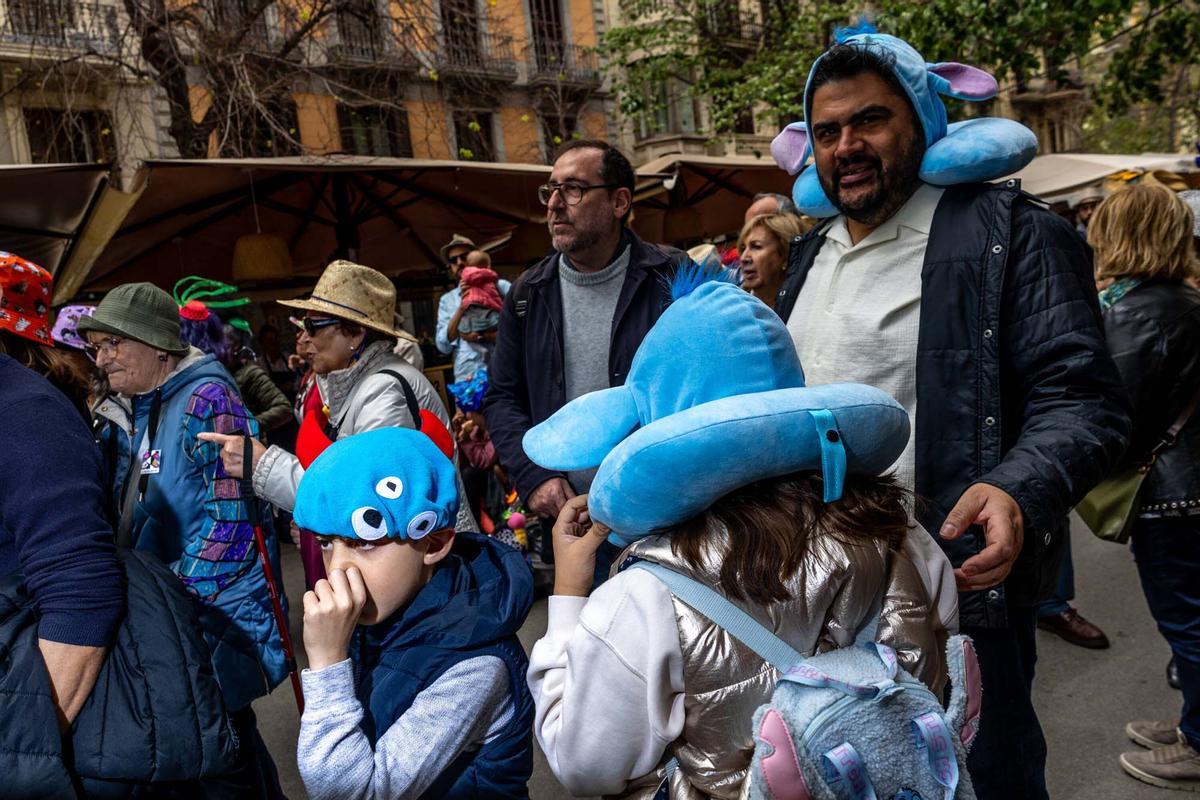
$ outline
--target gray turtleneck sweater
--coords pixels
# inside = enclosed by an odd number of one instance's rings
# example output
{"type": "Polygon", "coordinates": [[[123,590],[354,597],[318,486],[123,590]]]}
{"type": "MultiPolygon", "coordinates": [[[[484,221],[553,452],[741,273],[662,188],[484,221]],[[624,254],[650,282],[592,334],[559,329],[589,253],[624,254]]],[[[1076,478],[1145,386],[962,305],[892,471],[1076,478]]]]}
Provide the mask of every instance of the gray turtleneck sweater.
{"type": "MultiPolygon", "coordinates": [[[[559,273],[563,308],[564,386],[567,402],[592,391],[609,388],[609,355],[614,315],[630,259],[630,248],[628,244],[613,261],[600,272],[586,273],[576,270],[564,253],[559,259],[559,273]]],[[[577,493],[588,492],[596,469],[567,472],[569,482],[577,493]]]]}

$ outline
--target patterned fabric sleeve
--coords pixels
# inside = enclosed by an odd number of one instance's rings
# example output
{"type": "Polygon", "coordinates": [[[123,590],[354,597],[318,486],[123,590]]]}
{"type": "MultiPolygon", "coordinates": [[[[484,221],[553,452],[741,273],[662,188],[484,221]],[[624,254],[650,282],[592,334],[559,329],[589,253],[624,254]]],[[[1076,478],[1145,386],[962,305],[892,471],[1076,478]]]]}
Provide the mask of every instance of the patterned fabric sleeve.
{"type": "Polygon", "coordinates": [[[200,441],[196,435],[202,432],[257,435],[259,427],[236,392],[223,384],[214,382],[200,385],[191,396],[184,419],[184,446],[189,460],[200,468],[205,484],[205,516],[199,535],[190,538],[175,568],[187,589],[203,599],[211,599],[240,576],[257,558],[254,536],[241,495],[238,480],[228,475],[219,457],[220,448],[217,444],[200,441]]]}

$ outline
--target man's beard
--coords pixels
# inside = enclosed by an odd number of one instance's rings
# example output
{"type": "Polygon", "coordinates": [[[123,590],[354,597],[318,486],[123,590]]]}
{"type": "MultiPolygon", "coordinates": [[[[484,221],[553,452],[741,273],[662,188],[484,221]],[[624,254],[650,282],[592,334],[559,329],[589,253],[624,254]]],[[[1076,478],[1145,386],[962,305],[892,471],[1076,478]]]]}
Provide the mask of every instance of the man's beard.
{"type": "Polygon", "coordinates": [[[557,236],[551,231],[552,246],[559,252],[569,255],[594,247],[601,239],[602,233],[598,231],[588,231],[572,225],[570,234],[566,237],[557,236]]]}
{"type": "Polygon", "coordinates": [[[865,225],[879,225],[893,215],[908,199],[920,183],[919,172],[925,149],[922,135],[917,133],[892,167],[886,170],[878,157],[871,155],[863,155],[850,160],[836,162],[832,176],[824,176],[818,170],[818,178],[827,197],[838,210],[846,216],[865,225]],[[851,167],[865,163],[873,168],[878,178],[875,190],[857,199],[851,204],[842,201],[838,190],[841,176],[851,167]]]}

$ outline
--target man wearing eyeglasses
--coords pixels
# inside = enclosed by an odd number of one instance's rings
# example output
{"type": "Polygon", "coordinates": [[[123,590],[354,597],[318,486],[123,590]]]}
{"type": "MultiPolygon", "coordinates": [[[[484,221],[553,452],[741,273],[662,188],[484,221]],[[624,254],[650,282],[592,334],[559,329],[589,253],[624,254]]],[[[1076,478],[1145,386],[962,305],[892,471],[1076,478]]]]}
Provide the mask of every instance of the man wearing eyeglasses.
{"type": "MultiPolygon", "coordinates": [[[[439,299],[435,344],[439,351],[445,354],[453,354],[455,381],[469,380],[474,373],[486,363],[486,350],[482,345],[484,333],[461,333],[450,324],[462,304],[462,285],[458,284],[439,299]]],[[[472,240],[456,233],[449,242],[441,248],[441,254],[448,267],[451,278],[458,283],[469,252],[478,249],[472,240]]],[[[509,292],[510,282],[501,278],[497,283],[502,296],[509,292]]]]}
{"type": "MultiPolygon", "coordinates": [[[[526,430],[548,418],[568,401],[589,392],[624,384],[636,349],[669,300],[666,278],[681,253],[644,242],[627,227],[634,192],[634,170],[618,149],[598,140],[575,140],[564,145],[557,153],[549,182],[539,188],[539,199],[547,208],[547,223],[555,252],[518,278],[501,311],[496,349],[492,355],[491,386],[483,408],[497,453],[529,509],[545,519],[553,520],[570,497],[587,492],[596,471],[552,472],[532,464],[520,444],[526,430]]],[[[608,572],[598,557],[597,575],[608,572]]]]}

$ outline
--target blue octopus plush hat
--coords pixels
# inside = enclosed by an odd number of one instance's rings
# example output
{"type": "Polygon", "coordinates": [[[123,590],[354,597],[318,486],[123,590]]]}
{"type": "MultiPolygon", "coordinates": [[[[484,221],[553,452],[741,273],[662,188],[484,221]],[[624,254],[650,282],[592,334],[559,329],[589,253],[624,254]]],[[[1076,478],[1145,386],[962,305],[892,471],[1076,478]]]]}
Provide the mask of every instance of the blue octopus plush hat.
{"type": "Polygon", "coordinates": [[[386,538],[419,539],[438,530],[454,527],[459,502],[455,467],[429,437],[418,431],[402,428],[386,428],[356,434],[331,444],[306,470],[299,484],[293,513],[297,526],[318,535],[342,537],[370,542],[386,538]]]}
{"type": "Polygon", "coordinates": [[[626,384],[581,396],[526,433],[522,443],[529,458],[549,470],[576,470],[599,466],[588,497],[591,515],[614,530],[609,540],[620,546],[694,516],[731,491],[761,479],[806,470],[822,472],[826,503],[840,498],[846,473],[880,474],[899,457],[909,437],[907,412],[887,393],[866,385],[841,383],[808,388],[787,327],[769,307],[731,283],[725,274],[694,265],[679,272],[672,284],[672,302],[646,336],[636,354],[626,384]]]}
{"type": "MultiPolygon", "coordinates": [[[[1033,132],[1016,121],[1000,118],[977,118],[948,125],[942,95],[973,101],[985,101],[995,96],[999,88],[994,77],[981,69],[955,62],[927,63],[910,44],[896,37],[875,32],[867,25],[866,32],[838,31],[835,44],[862,47],[883,56],[903,86],[923,129],[926,147],[919,174],[922,181],[940,186],[996,179],[1017,171],[1034,159],[1038,142],[1033,132]]],[[[799,175],[793,187],[793,199],[801,212],[816,217],[830,217],[839,213],[820,185],[815,165],[804,167],[812,151],[811,117],[812,81],[824,54],[814,61],[805,88],[805,121],[790,123],[773,141],[770,149],[776,162],[791,175],[799,175]]]]}

